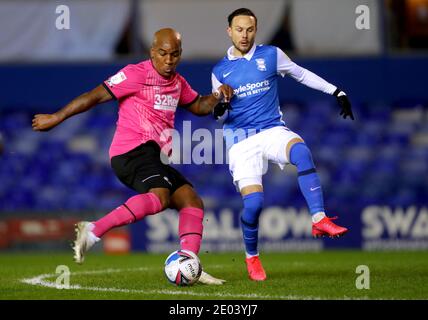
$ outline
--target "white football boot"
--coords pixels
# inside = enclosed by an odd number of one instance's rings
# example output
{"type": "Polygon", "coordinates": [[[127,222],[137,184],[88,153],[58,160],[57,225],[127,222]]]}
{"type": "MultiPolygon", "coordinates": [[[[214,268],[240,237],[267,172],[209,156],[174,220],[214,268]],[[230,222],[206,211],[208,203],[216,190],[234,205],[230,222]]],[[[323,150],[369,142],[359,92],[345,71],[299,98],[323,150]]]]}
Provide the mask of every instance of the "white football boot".
{"type": "Polygon", "coordinates": [[[225,280],[216,278],[210,275],[204,271],[202,271],[201,275],[198,281],[200,283],[210,285],[221,285],[225,283],[227,281],[225,280]]]}
{"type": "Polygon", "coordinates": [[[86,221],[81,221],[75,225],[76,239],[73,244],[74,256],[74,261],[79,264],[82,264],[84,261],[84,253],[90,249],[94,244],[101,239],[94,235],[92,231],[95,226],[91,223],[86,221]]]}

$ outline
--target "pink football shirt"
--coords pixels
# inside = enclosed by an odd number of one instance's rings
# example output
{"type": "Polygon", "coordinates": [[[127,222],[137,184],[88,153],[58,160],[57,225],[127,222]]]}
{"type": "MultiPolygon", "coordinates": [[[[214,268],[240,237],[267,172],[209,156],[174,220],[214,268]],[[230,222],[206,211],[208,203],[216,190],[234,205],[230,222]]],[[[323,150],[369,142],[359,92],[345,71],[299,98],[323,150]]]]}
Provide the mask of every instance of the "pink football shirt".
{"type": "Polygon", "coordinates": [[[119,115],[116,129],[109,152],[110,158],[117,155],[123,154],[150,140],[156,141],[163,152],[169,155],[171,151],[172,141],[168,131],[174,127],[175,110],[178,106],[190,104],[198,97],[198,93],[194,91],[184,78],[177,73],[169,78],[162,77],[154,68],[149,59],[138,64],[129,64],[103,83],[105,87],[119,102],[119,115]]]}

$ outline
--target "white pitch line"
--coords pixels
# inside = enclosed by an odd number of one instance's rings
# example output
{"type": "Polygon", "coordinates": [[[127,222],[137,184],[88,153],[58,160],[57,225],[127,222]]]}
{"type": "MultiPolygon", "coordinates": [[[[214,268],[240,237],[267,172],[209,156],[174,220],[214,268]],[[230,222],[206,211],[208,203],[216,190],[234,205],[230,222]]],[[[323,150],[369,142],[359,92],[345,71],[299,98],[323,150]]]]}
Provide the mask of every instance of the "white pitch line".
{"type": "MultiPolygon", "coordinates": [[[[42,274],[34,277],[21,279],[20,282],[31,285],[40,286],[62,290],[81,290],[105,292],[133,293],[147,295],[159,294],[164,295],[181,295],[205,297],[211,297],[243,299],[260,299],[283,300],[321,300],[326,298],[311,296],[283,295],[273,295],[245,294],[219,293],[206,293],[190,291],[168,290],[149,290],[127,289],[118,288],[90,287],[82,286],[78,284],[74,285],[71,285],[66,289],[62,286],[50,281],[45,280],[45,279],[57,276],[59,274],[42,274]]],[[[141,268],[117,269],[96,270],[76,272],[71,272],[70,275],[100,274],[107,273],[116,273],[130,271],[142,271],[150,269],[148,268],[141,268]]]]}

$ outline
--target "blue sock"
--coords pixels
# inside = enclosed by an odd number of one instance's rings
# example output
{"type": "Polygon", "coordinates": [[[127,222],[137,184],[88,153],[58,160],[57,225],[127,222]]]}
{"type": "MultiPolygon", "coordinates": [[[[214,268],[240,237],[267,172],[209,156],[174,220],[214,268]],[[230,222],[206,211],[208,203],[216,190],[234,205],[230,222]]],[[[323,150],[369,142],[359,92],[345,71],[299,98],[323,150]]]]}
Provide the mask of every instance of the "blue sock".
{"type": "Polygon", "coordinates": [[[244,207],[241,217],[241,225],[246,252],[251,255],[257,255],[258,253],[257,247],[258,241],[258,228],[259,216],[261,212],[263,205],[264,196],[262,192],[256,192],[247,195],[243,197],[244,207]]]}
{"type": "Polygon", "coordinates": [[[294,164],[297,168],[298,174],[298,181],[300,189],[305,198],[311,214],[312,215],[318,212],[324,212],[324,204],[321,184],[313,162],[311,153],[308,147],[303,143],[296,143],[291,147],[290,154],[290,163],[294,164]]]}

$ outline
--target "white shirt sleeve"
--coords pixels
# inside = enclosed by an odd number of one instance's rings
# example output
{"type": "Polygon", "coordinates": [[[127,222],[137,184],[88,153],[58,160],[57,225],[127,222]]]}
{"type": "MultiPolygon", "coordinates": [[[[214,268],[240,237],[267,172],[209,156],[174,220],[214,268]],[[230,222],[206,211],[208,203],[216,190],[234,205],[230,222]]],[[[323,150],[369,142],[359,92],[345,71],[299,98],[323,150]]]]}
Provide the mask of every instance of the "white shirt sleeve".
{"type": "Polygon", "coordinates": [[[281,49],[277,48],[277,71],[283,78],[285,75],[289,75],[297,81],[309,87],[323,92],[331,95],[336,91],[337,87],[331,84],[322,78],[318,76],[312,72],[306,69],[301,67],[292,61],[281,49]]]}
{"type": "Polygon", "coordinates": [[[212,93],[214,93],[218,91],[218,88],[223,84],[220,82],[219,81],[214,74],[213,72],[211,76],[212,86],[212,93]]]}

